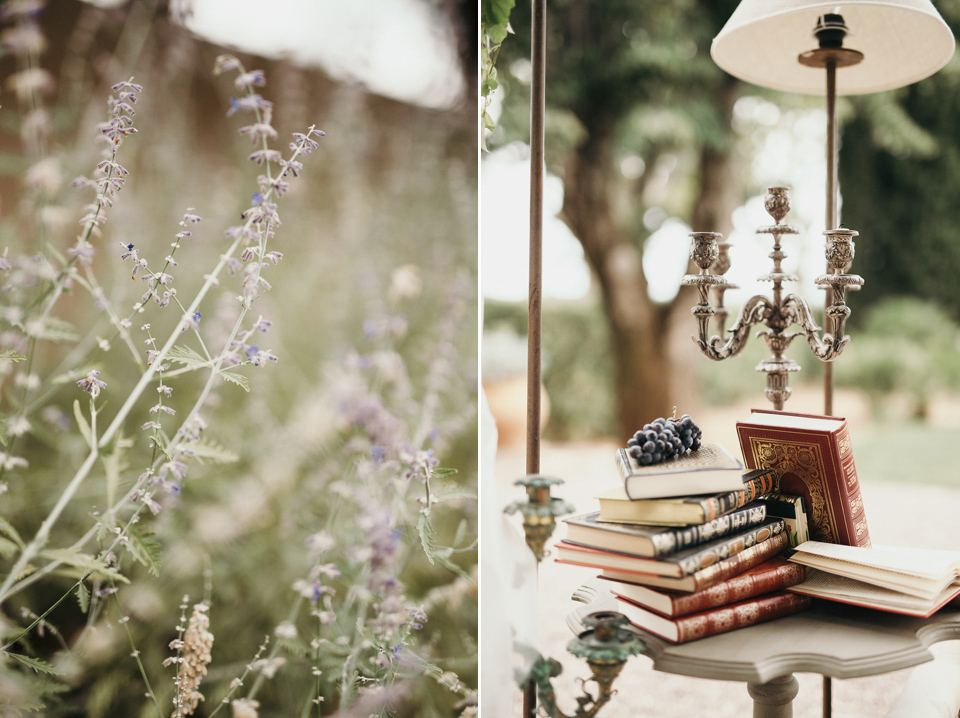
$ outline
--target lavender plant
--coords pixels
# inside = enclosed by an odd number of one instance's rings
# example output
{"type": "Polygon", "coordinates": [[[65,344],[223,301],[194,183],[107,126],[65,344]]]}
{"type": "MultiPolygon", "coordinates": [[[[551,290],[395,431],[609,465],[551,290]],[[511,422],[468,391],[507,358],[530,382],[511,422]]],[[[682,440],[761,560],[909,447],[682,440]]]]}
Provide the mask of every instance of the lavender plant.
{"type": "MultiPolygon", "coordinates": [[[[36,237],[0,257],[0,380],[3,390],[0,468],[0,633],[0,693],[10,714],[164,715],[427,715],[456,706],[468,715],[475,705],[475,504],[470,484],[438,461],[474,423],[475,377],[463,376],[457,340],[468,326],[472,282],[468,274],[449,283],[441,312],[421,295],[422,279],[411,264],[397,269],[354,348],[328,360],[318,382],[290,400],[278,416],[266,406],[272,397],[249,375],[290,359],[275,342],[268,295],[286,265],[276,246],[281,204],[323,133],[312,126],[294,135],[286,153],[274,148],[273,104],[262,95],[266,76],[227,54],[216,59],[215,73],[229,75],[235,91],[227,115],[250,118],[238,128],[258,169],[239,223],[226,229],[209,269],[190,267],[216,237],[191,207],[170,230],[166,252],[108,223],[136,180],[124,155],[137,140],[138,102],[151,89],[129,80],[114,85],[106,121],[97,128],[103,149],[93,174],[72,184],[90,197],[74,239],[62,245],[35,197],[24,214],[36,237]],[[435,316],[426,330],[409,330],[410,316],[435,316]],[[203,582],[203,601],[179,599],[203,582]]],[[[30,24],[42,2],[13,2],[6,18],[30,24]]],[[[30,145],[33,168],[49,160],[40,142],[30,145]]]]}

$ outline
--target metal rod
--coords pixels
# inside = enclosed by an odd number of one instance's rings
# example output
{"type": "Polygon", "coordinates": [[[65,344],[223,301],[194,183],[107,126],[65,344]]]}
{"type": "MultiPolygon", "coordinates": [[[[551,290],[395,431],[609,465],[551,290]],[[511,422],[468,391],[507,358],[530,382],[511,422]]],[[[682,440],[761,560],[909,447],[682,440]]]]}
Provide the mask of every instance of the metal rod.
{"type": "MultiPolygon", "coordinates": [[[[831,59],[826,61],[826,99],[827,121],[826,161],[827,169],[825,222],[828,229],[839,228],[838,195],[838,129],[836,113],[836,61],[831,59]]],[[[824,415],[833,415],[833,374],[831,362],[824,362],[824,415]]],[[[824,675],[822,691],[822,718],[832,718],[832,678],[824,675]]],[[[825,298],[825,307],[829,307],[833,301],[833,289],[827,286],[825,298]]]]}
{"type": "Polygon", "coordinates": [[[540,474],[540,426],[541,412],[540,391],[541,369],[541,324],[543,191],[545,76],[545,26],[546,0],[532,0],[532,58],[533,74],[531,86],[530,175],[529,297],[528,302],[528,344],[526,454],[526,474],[540,474]]]}
{"type": "MultiPolygon", "coordinates": [[[[839,227],[838,194],[838,129],[836,113],[836,61],[830,58],[826,63],[826,92],[827,128],[826,157],[827,173],[826,194],[825,229],[835,229],[839,227]]],[[[824,362],[824,415],[833,415],[833,374],[831,362],[824,362]]],[[[826,287],[825,307],[829,307],[834,300],[832,287],[826,287]]]]}
{"type": "MultiPolygon", "coordinates": [[[[526,471],[527,475],[540,473],[541,369],[542,364],[541,345],[542,253],[545,75],[546,0],[532,0],[531,57],[533,72],[531,87],[530,157],[530,206],[528,338],[526,445],[526,471]]],[[[524,689],[523,712],[524,718],[534,718],[537,710],[537,698],[535,683],[530,679],[524,689]]]]}

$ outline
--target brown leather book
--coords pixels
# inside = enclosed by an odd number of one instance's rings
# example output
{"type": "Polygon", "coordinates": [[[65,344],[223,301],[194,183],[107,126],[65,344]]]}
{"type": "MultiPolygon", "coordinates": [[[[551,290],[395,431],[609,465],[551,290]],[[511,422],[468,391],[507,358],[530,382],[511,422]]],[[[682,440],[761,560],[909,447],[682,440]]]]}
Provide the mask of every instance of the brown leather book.
{"type": "Polygon", "coordinates": [[[785,522],[779,518],[765,521],[758,525],[718,539],[657,558],[615,551],[605,550],[573,543],[565,539],[555,544],[555,551],[559,560],[603,569],[607,568],[630,571],[635,571],[667,577],[680,578],[688,576],[785,532],[785,522]]]}
{"type": "Polygon", "coordinates": [[[685,643],[808,610],[813,599],[784,591],[778,591],[728,605],[674,619],[667,618],[627,601],[620,601],[618,607],[636,627],[673,643],[685,643]]]}
{"type": "Polygon", "coordinates": [[[802,582],[805,577],[805,567],[789,562],[785,557],[779,556],[761,563],[739,575],[697,592],[688,594],[680,594],[666,590],[642,585],[611,581],[607,585],[617,597],[670,618],[675,618],[730,604],[764,594],[788,588],[802,582]]]}
{"type": "MultiPolygon", "coordinates": [[[[628,570],[603,569],[600,577],[618,581],[658,587],[680,592],[692,593],[709,587],[737,575],[771,557],[781,553],[789,546],[789,535],[784,531],[741,552],[688,576],[676,578],[628,570]]],[[[562,561],[558,559],[558,563],[573,563],[568,561],[562,561]]]]}
{"type": "Polygon", "coordinates": [[[857,546],[870,546],[870,540],[848,426],[845,418],[819,415],[801,414],[754,408],[749,419],[737,423],[738,435],[745,463],[749,469],[772,468],[777,472],[778,492],[802,496],[808,514],[811,540],[857,546]]]}

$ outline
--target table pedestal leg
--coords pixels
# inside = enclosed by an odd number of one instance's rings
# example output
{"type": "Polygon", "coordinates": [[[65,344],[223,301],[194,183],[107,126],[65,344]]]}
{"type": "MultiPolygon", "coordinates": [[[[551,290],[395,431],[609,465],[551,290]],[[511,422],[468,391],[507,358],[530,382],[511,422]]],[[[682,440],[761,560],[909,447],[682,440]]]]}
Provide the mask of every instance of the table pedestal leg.
{"type": "Polygon", "coordinates": [[[748,683],[747,689],[754,702],[753,718],[793,718],[792,702],[799,691],[799,683],[792,674],[773,679],[764,684],[748,683]]]}

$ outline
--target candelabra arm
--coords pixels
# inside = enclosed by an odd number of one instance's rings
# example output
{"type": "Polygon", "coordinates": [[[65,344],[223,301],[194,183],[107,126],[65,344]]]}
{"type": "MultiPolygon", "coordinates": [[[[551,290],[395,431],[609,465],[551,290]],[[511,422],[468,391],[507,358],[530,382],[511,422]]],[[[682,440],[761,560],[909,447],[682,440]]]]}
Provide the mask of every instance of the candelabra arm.
{"type": "MultiPolygon", "coordinates": [[[[737,355],[743,348],[748,340],[751,327],[763,321],[770,308],[769,299],[760,295],[754,295],[742,307],[734,324],[727,331],[730,335],[726,342],[718,335],[707,338],[707,323],[698,323],[699,335],[692,337],[704,355],[713,360],[718,361],[737,355]]],[[[692,310],[696,313],[697,307],[692,310]]]]}
{"type": "Polygon", "coordinates": [[[566,714],[558,707],[552,681],[562,673],[562,666],[556,659],[538,656],[532,664],[529,674],[521,679],[521,686],[531,680],[536,686],[541,708],[550,718],[593,718],[615,693],[612,686],[628,658],[645,650],[636,633],[629,628],[629,620],[622,614],[610,611],[592,613],[584,619],[584,626],[589,627],[570,642],[567,650],[575,656],[585,659],[593,674],[589,679],[579,679],[583,694],[577,698],[577,708],[573,714],[566,714]],[[595,694],[586,689],[587,682],[594,682],[597,687],[595,694]]]}
{"type": "Polygon", "coordinates": [[[849,336],[844,334],[844,327],[846,319],[850,313],[850,309],[841,301],[832,305],[826,309],[826,315],[831,324],[832,332],[824,332],[821,338],[821,328],[816,321],[807,303],[799,296],[792,294],[785,297],[784,306],[793,312],[796,323],[802,327],[809,346],[816,357],[825,362],[833,361],[841,354],[843,349],[850,340],[849,336]]]}

